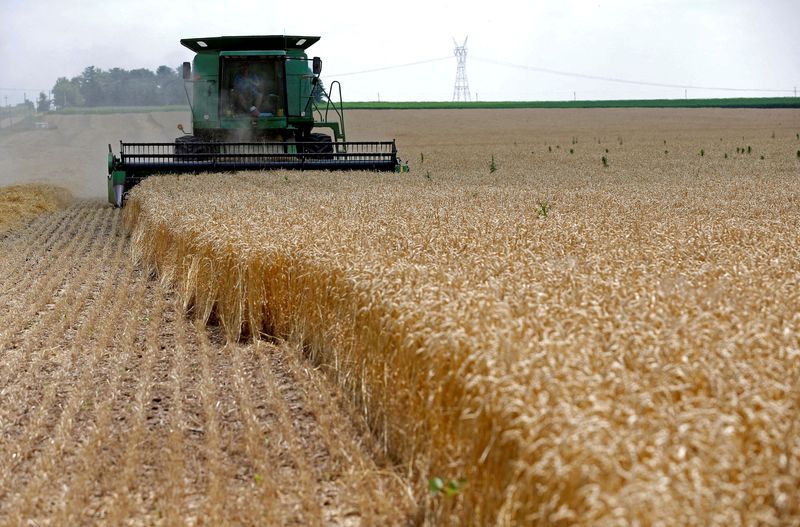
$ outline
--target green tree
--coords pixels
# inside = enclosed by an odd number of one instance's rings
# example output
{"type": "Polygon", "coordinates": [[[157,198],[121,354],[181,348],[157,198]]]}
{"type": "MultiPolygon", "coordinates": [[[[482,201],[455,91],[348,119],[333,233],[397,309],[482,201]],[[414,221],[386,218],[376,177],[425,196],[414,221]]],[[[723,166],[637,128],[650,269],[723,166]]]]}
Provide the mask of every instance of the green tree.
{"type": "Polygon", "coordinates": [[[314,101],[318,103],[322,102],[327,95],[325,91],[324,83],[321,78],[318,78],[316,83],[313,88],[312,94],[314,101]]]}
{"type": "Polygon", "coordinates": [[[92,107],[101,106],[107,104],[103,86],[106,82],[103,71],[93,66],[87,66],[78,79],[81,93],[85,101],[85,105],[92,107]]]}
{"type": "Polygon", "coordinates": [[[57,79],[52,91],[55,105],[59,107],[74,106],[84,106],[85,102],[80,90],[80,87],[76,79],[69,80],[65,77],[61,77],[57,79]]]}
{"type": "Polygon", "coordinates": [[[181,69],[162,65],[154,72],[145,68],[126,70],[122,68],[112,68],[108,71],[92,66],[86,67],[80,75],[69,80],[64,77],[58,79],[53,89],[53,102],[57,107],[70,106],[149,106],[181,104],[187,103],[181,69]]]}
{"type": "Polygon", "coordinates": [[[139,106],[154,105],[158,104],[156,81],[156,76],[152,71],[145,68],[138,68],[130,71],[128,76],[126,100],[121,104],[139,106]]]}
{"type": "Polygon", "coordinates": [[[158,104],[164,105],[179,104],[185,102],[186,97],[183,84],[182,73],[178,67],[177,69],[162,65],[157,68],[155,76],[157,92],[158,104]]]}
{"type": "Polygon", "coordinates": [[[40,92],[37,102],[37,112],[48,112],[50,109],[51,101],[44,92],[40,92]]]}
{"type": "Polygon", "coordinates": [[[113,68],[108,71],[107,78],[107,83],[105,87],[108,104],[115,106],[122,105],[125,95],[126,84],[128,72],[126,70],[119,68],[113,68]]]}

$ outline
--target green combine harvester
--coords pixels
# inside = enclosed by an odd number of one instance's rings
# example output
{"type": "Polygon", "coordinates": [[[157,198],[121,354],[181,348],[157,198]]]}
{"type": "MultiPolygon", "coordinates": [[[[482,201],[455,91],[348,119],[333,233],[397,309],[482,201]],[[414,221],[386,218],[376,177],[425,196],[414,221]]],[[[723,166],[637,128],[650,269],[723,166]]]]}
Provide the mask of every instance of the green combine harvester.
{"type": "Polygon", "coordinates": [[[328,92],[338,94],[337,100],[332,99],[322,88],[319,78],[323,64],[319,57],[307,58],[306,49],[318,41],[320,37],[271,35],[181,39],[181,44],[196,53],[192,64],[184,62],[182,71],[192,116],[192,133],[185,132],[172,143],[120,143],[120,154],[115,156],[109,144],[108,165],[108,200],[117,207],[121,207],[128,191],[143,179],[153,174],[220,172],[269,169],[407,171],[408,167],[399,161],[395,141],[348,142],[345,137],[344,114],[341,102],[341,86],[336,80],[329,85],[328,92]],[[326,128],[331,135],[313,131],[326,128]]]}

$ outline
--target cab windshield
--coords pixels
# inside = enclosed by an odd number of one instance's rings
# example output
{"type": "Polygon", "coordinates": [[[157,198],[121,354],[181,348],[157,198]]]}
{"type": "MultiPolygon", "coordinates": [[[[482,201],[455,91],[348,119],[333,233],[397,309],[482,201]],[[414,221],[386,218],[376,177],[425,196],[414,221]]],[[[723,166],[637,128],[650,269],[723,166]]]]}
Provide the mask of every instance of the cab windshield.
{"type": "Polygon", "coordinates": [[[285,107],[284,80],[284,62],[281,57],[228,57],[224,59],[222,69],[220,107],[221,115],[227,117],[246,115],[252,117],[260,117],[283,116],[285,107]]]}

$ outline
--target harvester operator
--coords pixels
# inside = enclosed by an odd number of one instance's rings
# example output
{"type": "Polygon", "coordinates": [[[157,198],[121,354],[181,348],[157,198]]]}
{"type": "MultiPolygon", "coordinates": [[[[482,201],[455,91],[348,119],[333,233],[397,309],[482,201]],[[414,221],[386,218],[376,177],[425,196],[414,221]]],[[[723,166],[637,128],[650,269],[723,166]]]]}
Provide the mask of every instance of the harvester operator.
{"type": "Polygon", "coordinates": [[[251,72],[248,64],[244,64],[242,70],[234,77],[233,88],[234,105],[243,112],[248,112],[254,117],[258,117],[261,110],[264,96],[264,83],[260,76],[255,73],[251,72]]]}

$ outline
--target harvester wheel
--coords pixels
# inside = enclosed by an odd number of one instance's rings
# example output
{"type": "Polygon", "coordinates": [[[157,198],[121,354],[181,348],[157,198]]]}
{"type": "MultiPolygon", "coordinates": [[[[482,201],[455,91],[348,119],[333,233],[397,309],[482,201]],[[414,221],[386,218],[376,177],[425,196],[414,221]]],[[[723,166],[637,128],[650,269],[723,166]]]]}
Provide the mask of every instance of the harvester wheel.
{"type": "MultiPolygon", "coordinates": [[[[329,154],[333,154],[334,151],[331,137],[325,134],[319,133],[311,133],[303,139],[304,142],[312,144],[306,144],[304,148],[306,153],[329,154]]],[[[318,159],[332,159],[332,155],[328,155],[315,157],[318,159]]]]}

